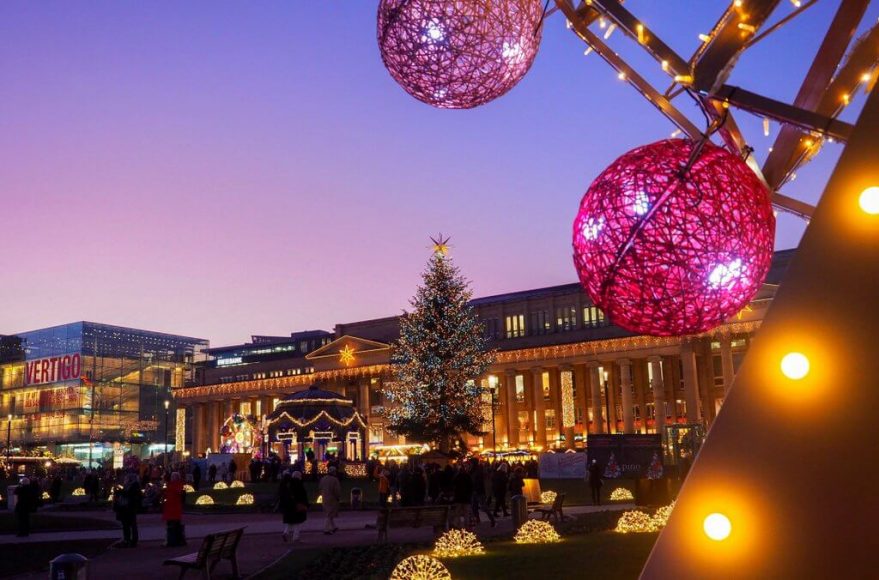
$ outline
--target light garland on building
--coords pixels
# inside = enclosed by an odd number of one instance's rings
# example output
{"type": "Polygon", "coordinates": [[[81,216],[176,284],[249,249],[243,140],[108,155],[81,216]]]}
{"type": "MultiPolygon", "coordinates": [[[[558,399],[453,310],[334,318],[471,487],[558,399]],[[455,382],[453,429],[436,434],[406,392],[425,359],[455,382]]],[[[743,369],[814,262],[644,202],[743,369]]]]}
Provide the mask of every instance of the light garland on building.
{"type": "Polygon", "coordinates": [[[247,493],[240,495],[236,502],[236,505],[254,505],[254,495],[247,493]]]}
{"type": "Polygon", "coordinates": [[[180,452],[184,451],[185,445],[186,423],[186,407],[178,407],[176,410],[175,437],[175,451],[180,452]]]}
{"type": "Polygon", "coordinates": [[[202,495],[196,499],[196,505],[213,505],[214,503],[213,499],[211,496],[207,495],[202,495]]]}
{"type": "Polygon", "coordinates": [[[609,500],[614,501],[631,501],[635,499],[631,491],[625,488],[619,487],[611,492],[609,500]]]}
{"type": "Polygon", "coordinates": [[[555,500],[558,494],[554,491],[548,490],[542,492],[540,497],[541,503],[546,504],[552,504],[555,500]]]}
{"type": "Polygon", "coordinates": [[[228,488],[228,486],[225,482],[222,481],[216,482],[212,489],[218,490],[222,490],[228,488]]]}
{"type": "Polygon", "coordinates": [[[451,558],[484,554],[484,547],[478,539],[476,535],[470,531],[458,529],[451,529],[440,537],[436,542],[433,553],[435,557],[446,558],[451,558]]]}
{"type": "Polygon", "coordinates": [[[246,486],[245,485],[242,481],[238,480],[234,480],[229,487],[232,488],[243,488],[246,486]]]}
{"type": "MultiPolygon", "coordinates": [[[[301,421],[293,417],[285,411],[284,411],[272,421],[267,422],[268,427],[280,421],[284,418],[298,428],[305,428],[317,423],[323,419],[329,423],[337,427],[346,428],[355,423],[361,428],[366,428],[366,424],[359,413],[355,410],[352,416],[348,419],[344,421],[339,421],[323,410],[308,421],[301,421]]],[[[325,404],[327,400],[319,400],[320,404],[325,404]]]]}
{"type": "Polygon", "coordinates": [[[514,538],[515,542],[521,544],[531,544],[552,543],[561,541],[561,538],[551,524],[545,521],[535,520],[529,520],[519,528],[514,538]]]}
{"type": "Polygon", "coordinates": [[[451,575],[446,567],[438,559],[425,555],[414,555],[404,559],[395,567],[390,576],[390,580],[451,580],[451,575]]]}
{"type": "Polygon", "coordinates": [[[569,370],[565,370],[560,373],[561,394],[562,404],[562,424],[564,428],[574,427],[575,423],[575,415],[574,410],[575,404],[573,390],[573,372],[569,370]]]}
{"type": "Polygon", "coordinates": [[[86,494],[84,488],[80,487],[73,489],[72,496],[85,496],[86,494]]]}

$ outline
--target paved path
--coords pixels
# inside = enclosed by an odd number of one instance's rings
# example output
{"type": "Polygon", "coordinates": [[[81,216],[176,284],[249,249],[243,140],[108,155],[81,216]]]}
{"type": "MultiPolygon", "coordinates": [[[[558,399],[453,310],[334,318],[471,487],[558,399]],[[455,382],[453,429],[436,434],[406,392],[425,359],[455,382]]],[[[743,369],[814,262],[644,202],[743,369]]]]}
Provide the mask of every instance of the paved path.
{"type": "MultiPolygon", "coordinates": [[[[127,580],[177,578],[177,567],[162,567],[163,560],[196,551],[202,538],[209,533],[234,527],[247,526],[238,551],[241,572],[245,577],[254,574],[283,556],[289,551],[340,546],[367,545],[376,542],[377,533],[374,527],[377,512],[370,510],[359,512],[342,512],[337,521],[340,531],[333,535],[323,535],[324,518],[322,512],[310,512],[307,522],[303,525],[301,541],[295,545],[282,542],[280,535],[282,528],[279,514],[223,514],[205,515],[185,514],[184,519],[189,546],[181,548],[162,548],[160,544],[164,541],[165,527],[158,514],[150,514],[139,517],[140,543],[136,549],[111,549],[90,562],[92,578],[123,578],[127,580]]],[[[13,535],[0,535],[0,543],[23,544],[37,542],[57,543],[60,555],[65,541],[75,539],[121,539],[121,529],[54,532],[36,532],[27,538],[18,538],[13,535]]],[[[428,542],[433,538],[432,529],[422,528],[413,530],[390,530],[389,541],[428,542]]],[[[481,535],[509,534],[513,531],[511,518],[501,518],[494,529],[484,520],[476,530],[481,535]]],[[[610,509],[621,509],[633,507],[629,505],[607,506],[576,506],[566,509],[566,513],[578,514],[610,509]]],[[[231,570],[227,563],[221,563],[217,568],[216,578],[231,578],[231,570]]],[[[108,512],[89,512],[88,516],[113,520],[113,513],[108,512]]],[[[20,580],[45,579],[45,572],[20,576],[20,580]]],[[[81,514],[59,511],[58,515],[75,518],[81,514]]]]}

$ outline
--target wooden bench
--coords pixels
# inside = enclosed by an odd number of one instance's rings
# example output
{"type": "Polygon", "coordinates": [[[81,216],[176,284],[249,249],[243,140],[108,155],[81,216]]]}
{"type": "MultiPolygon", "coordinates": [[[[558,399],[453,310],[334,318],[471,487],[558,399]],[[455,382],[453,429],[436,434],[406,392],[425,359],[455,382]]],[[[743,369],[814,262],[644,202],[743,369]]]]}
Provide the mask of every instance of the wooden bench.
{"type": "Polygon", "coordinates": [[[564,521],[563,504],[566,494],[562,493],[558,493],[551,505],[552,506],[535,508],[532,512],[541,514],[541,519],[545,520],[549,518],[555,518],[556,522],[564,521]]]}
{"type": "Polygon", "coordinates": [[[214,567],[222,560],[229,560],[231,564],[234,578],[239,578],[239,572],[236,553],[238,545],[243,534],[244,528],[230,530],[212,533],[206,536],[197,552],[166,560],[162,565],[172,565],[181,567],[179,578],[183,578],[188,570],[201,570],[206,578],[210,579],[214,567]]]}
{"type": "Polygon", "coordinates": [[[389,528],[416,528],[429,526],[434,528],[434,533],[438,534],[448,529],[450,506],[446,505],[432,505],[430,506],[394,507],[381,509],[378,514],[377,525],[379,541],[387,541],[387,533],[389,528]]]}

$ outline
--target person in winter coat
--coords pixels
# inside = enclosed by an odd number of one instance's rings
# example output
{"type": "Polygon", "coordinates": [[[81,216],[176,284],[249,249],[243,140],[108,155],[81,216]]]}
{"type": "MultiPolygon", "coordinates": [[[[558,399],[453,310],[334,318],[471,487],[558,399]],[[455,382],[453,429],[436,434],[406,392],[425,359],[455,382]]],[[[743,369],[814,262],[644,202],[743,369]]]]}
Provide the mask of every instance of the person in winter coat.
{"type": "Polygon", "coordinates": [[[378,505],[379,509],[386,507],[390,492],[390,483],[389,478],[390,472],[386,469],[381,471],[381,473],[378,479],[378,499],[379,497],[378,505]]]}
{"type": "Polygon", "coordinates": [[[593,505],[600,505],[602,481],[602,472],[597,460],[593,459],[588,470],[592,501],[593,505]]]}
{"type": "Polygon", "coordinates": [[[113,501],[113,507],[117,520],[121,523],[123,531],[123,541],[117,547],[136,547],[139,537],[136,517],[142,503],[142,494],[137,475],[129,472],[125,477],[123,486],[114,492],[113,501]]]}
{"type": "Polygon", "coordinates": [[[454,488],[453,495],[454,510],[452,523],[456,527],[464,528],[468,527],[473,493],[473,484],[471,476],[471,467],[470,463],[465,463],[454,477],[453,484],[454,488]]]}
{"type": "Polygon", "coordinates": [[[517,467],[509,479],[509,486],[510,496],[522,495],[525,485],[524,481],[525,471],[523,467],[517,467]]]}
{"type": "Polygon", "coordinates": [[[29,479],[25,477],[20,482],[15,491],[16,498],[15,513],[17,528],[16,536],[23,537],[29,536],[30,528],[30,515],[38,508],[38,497],[29,479]]]}
{"type": "Polygon", "coordinates": [[[192,474],[193,486],[195,490],[199,490],[202,477],[202,472],[200,467],[197,463],[193,465],[192,474]]]}
{"type": "Polygon", "coordinates": [[[323,509],[326,515],[326,520],[324,533],[328,535],[336,532],[338,528],[335,524],[335,519],[338,515],[341,496],[341,486],[339,480],[336,476],[336,471],[335,467],[330,467],[327,474],[321,480],[319,484],[319,492],[322,498],[323,509]]]}
{"type": "Polygon", "coordinates": [[[493,515],[499,517],[499,511],[502,509],[503,517],[507,517],[509,514],[506,500],[506,496],[508,488],[509,478],[508,472],[509,466],[506,462],[502,462],[493,473],[492,478],[492,493],[495,499],[495,503],[493,515]]]}
{"type": "Polygon", "coordinates": [[[291,541],[295,543],[300,539],[300,526],[307,520],[308,506],[307,493],[303,483],[301,472],[295,471],[292,475],[288,472],[284,473],[279,489],[279,503],[282,514],[282,521],[284,525],[282,536],[284,542],[291,541]]]}
{"type": "Polygon", "coordinates": [[[164,492],[164,502],[162,512],[162,518],[166,523],[166,540],[165,547],[181,546],[186,545],[182,521],[182,516],[185,494],[182,481],[179,472],[173,472],[164,492]]]}

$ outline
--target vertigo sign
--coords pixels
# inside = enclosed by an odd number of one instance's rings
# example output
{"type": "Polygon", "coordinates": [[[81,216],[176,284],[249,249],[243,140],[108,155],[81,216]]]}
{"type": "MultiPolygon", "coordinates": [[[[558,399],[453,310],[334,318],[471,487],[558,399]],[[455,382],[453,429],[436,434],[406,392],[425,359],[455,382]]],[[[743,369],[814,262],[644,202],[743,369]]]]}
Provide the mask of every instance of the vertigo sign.
{"type": "Polygon", "coordinates": [[[35,385],[80,379],[81,370],[81,357],[79,353],[62,355],[26,361],[25,380],[25,385],[35,385]]]}

